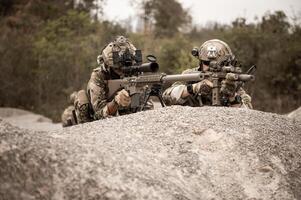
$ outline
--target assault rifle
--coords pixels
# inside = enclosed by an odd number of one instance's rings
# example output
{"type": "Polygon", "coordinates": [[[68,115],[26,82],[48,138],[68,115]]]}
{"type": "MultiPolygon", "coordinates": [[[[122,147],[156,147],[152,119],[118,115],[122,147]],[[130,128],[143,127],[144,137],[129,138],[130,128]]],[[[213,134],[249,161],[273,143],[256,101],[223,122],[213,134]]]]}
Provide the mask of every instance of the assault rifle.
{"type": "Polygon", "coordinates": [[[211,80],[213,83],[212,99],[213,105],[218,106],[223,105],[221,104],[220,89],[220,81],[226,78],[243,83],[247,81],[254,80],[254,76],[249,74],[243,74],[237,71],[237,69],[232,66],[225,66],[218,70],[213,70],[216,66],[212,66],[213,69],[208,72],[201,72],[197,71],[193,73],[187,74],[165,75],[167,74],[161,73],[162,74],[157,73],[159,66],[154,56],[150,56],[152,57],[148,57],[149,63],[142,64],[141,66],[129,66],[123,69],[129,75],[121,79],[109,80],[108,83],[109,91],[108,95],[109,99],[113,99],[116,93],[122,89],[124,89],[128,91],[132,101],[130,107],[135,112],[144,110],[145,106],[146,106],[148,101],[151,96],[156,96],[159,100],[163,108],[165,104],[162,98],[162,89],[164,84],[178,82],[178,81],[185,82],[198,82],[202,80],[207,79],[211,80]],[[143,103],[141,103],[141,95],[143,95],[143,103]],[[149,72],[151,74],[144,74],[149,72]]]}
{"type": "Polygon", "coordinates": [[[253,81],[255,80],[255,76],[253,75],[256,70],[256,65],[254,65],[248,70],[246,74],[242,73],[241,67],[236,67],[231,65],[225,66],[221,65],[217,62],[215,61],[211,61],[209,65],[209,73],[211,73],[211,75],[208,79],[213,83],[212,96],[212,105],[215,106],[223,106],[228,104],[229,98],[225,96],[222,95],[220,90],[221,88],[221,82],[226,79],[231,80],[237,82],[236,91],[237,91],[243,86],[245,82],[249,81],[253,81]]]}

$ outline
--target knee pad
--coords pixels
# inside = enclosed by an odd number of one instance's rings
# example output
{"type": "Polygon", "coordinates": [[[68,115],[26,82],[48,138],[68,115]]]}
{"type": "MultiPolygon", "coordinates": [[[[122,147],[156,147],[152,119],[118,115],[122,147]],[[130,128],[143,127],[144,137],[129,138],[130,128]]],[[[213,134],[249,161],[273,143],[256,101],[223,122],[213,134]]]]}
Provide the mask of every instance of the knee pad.
{"type": "Polygon", "coordinates": [[[77,97],[74,103],[75,103],[76,116],[78,121],[78,123],[82,123],[86,122],[91,121],[90,110],[90,103],[89,101],[86,93],[85,90],[80,90],[77,95],[77,97]]]}
{"type": "Polygon", "coordinates": [[[76,103],[78,107],[81,107],[82,105],[89,104],[89,102],[87,94],[86,94],[85,90],[80,90],[79,92],[78,90],[76,101],[75,99],[75,103],[76,103]]]}

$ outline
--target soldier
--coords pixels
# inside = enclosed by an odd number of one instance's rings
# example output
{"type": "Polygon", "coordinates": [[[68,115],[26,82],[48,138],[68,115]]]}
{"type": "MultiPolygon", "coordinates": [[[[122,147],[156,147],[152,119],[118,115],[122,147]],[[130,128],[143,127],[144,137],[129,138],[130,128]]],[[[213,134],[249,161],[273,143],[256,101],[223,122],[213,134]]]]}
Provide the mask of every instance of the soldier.
{"type": "Polygon", "coordinates": [[[75,111],[74,102],[77,97],[77,92],[73,92],[70,96],[69,100],[69,104],[70,104],[63,112],[61,116],[62,124],[63,127],[66,127],[71,126],[77,124],[75,116],[75,111]]]}
{"type": "MultiPolygon", "coordinates": [[[[196,83],[181,83],[177,82],[167,89],[165,91],[163,94],[163,98],[167,105],[186,105],[193,106],[212,105],[212,94],[213,84],[210,80],[206,79],[196,83]]],[[[224,42],[217,39],[212,39],[214,40],[209,40],[202,44],[200,48],[192,50],[192,54],[199,59],[199,66],[195,68],[186,70],[182,73],[184,74],[196,72],[196,71],[207,72],[209,71],[209,66],[211,61],[218,63],[223,66],[230,65],[237,65],[237,62],[231,50],[228,45],[224,42]]],[[[237,86],[237,82],[231,80],[227,78],[221,82],[221,96],[228,98],[222,106],[239,107],[243,107],[252,109],[251,98],[242,88],[237,86]]]]}
{"type": "MultiPolygon", "coordinates": [[[[118,36],[114,41],[110,43],[102,49],[102,54],[98,56],[97,61],[99,65],[92,73],[89,81],[87,87],[87,92],[80,90],[75,101],[75,107],[78,123],[82,123],[94,120],[97,120],[109,117],[132,113],[133,111],[129,109],[131,102],[131,98],[126,90],[123,89],[116,94],[113,99],[108,99],[108,92],[109,90],[107,82],[109,80],[122,78],[124,75],[122,71],[121,72],[121,67],[126,64],[128,66],[134,65],[138,62],[136,53],[138,54],[135,47],[128,39],[123,36],[118,36]],[[116,62],[115,58],[117,54],[118,60],[123,62],[116,62]]],[[[152,109],[153,105],[148,101],[147,109],[152,109]]]]}

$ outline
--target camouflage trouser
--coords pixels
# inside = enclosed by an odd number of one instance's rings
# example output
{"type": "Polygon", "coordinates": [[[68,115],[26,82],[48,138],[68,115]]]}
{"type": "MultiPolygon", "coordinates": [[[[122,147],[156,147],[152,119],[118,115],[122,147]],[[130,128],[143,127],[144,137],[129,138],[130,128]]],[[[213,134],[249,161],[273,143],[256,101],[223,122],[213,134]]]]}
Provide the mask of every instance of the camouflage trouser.
{"type": "Polygon", "coordinates": [[[68,107],[67,107],[62,114],[61,118],[62,122],[62,126],[65,127],[66,127],[70,126],[75,125],[77,124],[76,119],[75,113],[75,109],[73,105],[72,105],[68,107]]]}
{"type": "Polygon", "coordinates": [[[90,103],[87,96],[86,92],[84,90],[80,90],[78,93],[74,103],[76,116],[77,118],[77,123],[83,123],[87,122],[92,121],[92,119],[90,113],[90,103]]]}

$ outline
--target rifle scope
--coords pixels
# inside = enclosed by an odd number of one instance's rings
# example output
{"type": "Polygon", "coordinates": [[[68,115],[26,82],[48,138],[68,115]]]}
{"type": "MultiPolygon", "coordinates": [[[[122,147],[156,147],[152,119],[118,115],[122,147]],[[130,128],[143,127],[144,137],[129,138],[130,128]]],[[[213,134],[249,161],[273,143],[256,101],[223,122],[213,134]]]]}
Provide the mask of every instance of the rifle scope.
{"type": "Polygon", "coordinates": [[[145,63],[141,65],[137,66],[126,66],[121,68],[123,72],[123,73],[128,74],[134,74],[144,72],[151,72],[153,73],[158,71],[159,67],[158,63],[156,62],[148,62],[150,63],[145,63]]]}

